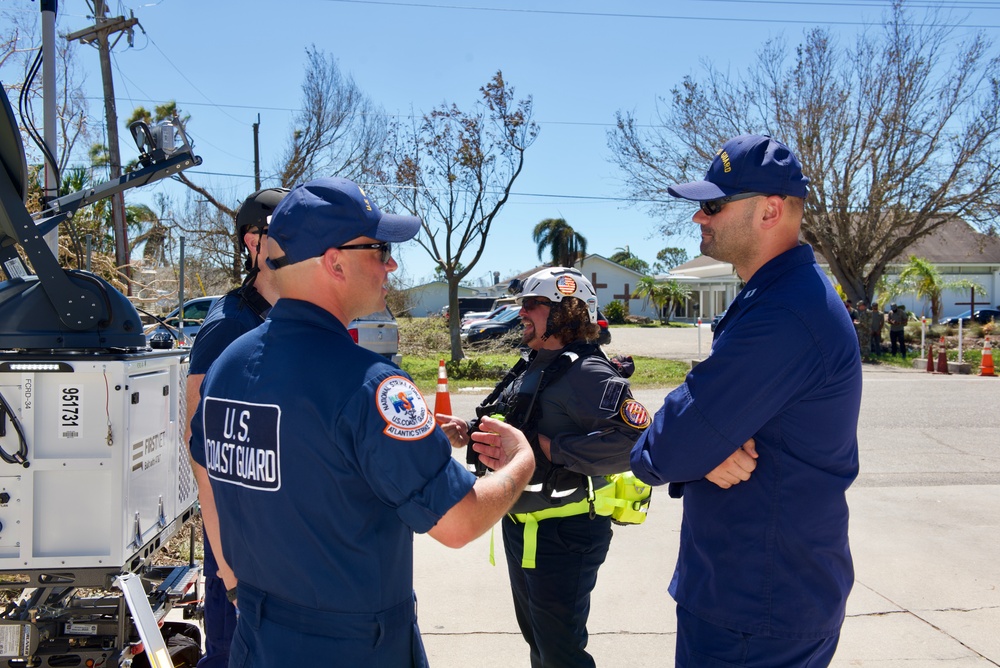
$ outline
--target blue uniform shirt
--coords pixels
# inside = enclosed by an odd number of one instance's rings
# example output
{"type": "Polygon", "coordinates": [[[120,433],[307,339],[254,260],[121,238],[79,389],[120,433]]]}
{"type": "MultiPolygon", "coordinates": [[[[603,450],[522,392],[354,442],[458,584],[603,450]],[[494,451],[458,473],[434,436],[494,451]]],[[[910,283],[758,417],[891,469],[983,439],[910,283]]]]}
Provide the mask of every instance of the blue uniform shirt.
{"type": "Polygon", "coordinates": [[[801,245],[771,260],[754,274],[717,327],[711,355],[690,372],[685,382],[670,394],[632,450],[631,468],[640,479],[652,484],[683,483],[683,515],[679,556],[670,590],[679,605],[706,621],[742,632],[805,639],[827,637],[839,633],[854,575],[848,540],[848,509],[844,493],[858,474],[857,424],[862,388],[859,352],[854,327],[829,281],[816,264],[811,246],[801,245]],[[751,437],[756,438],[757,466],[749,480],[724,490],[703,478],[751,437]]]}
{"type": "Polygon", "coordinates": [[[265,314],[258,314],[241,295],[239,290],[233,290],[225,295],[213,305],[206,317],[198,333],[190,355],[189,375],[205,374],[211,365],[221,354],[226,347],[241,335],[257,327],[263,322],[265,314]]]}
{"type": "Polygon", "coordinates": [[[412,599],[412,532],[426,532],[473,487],[474,477],[452,457],[449,440],[434,424],[433,415],[407,375],[384,358],[355,345],[344,325],[323,309],[303,301],[281,299],[264,324],[234,342],[210,369],[203,385],[203,398],[193,424],[193,442],[205,443],[205,448],[192,448],[192,456],[208,470],[220,518],[224,554],[240,581],[299,606],[335,612],[380,612],[412,599]]]}

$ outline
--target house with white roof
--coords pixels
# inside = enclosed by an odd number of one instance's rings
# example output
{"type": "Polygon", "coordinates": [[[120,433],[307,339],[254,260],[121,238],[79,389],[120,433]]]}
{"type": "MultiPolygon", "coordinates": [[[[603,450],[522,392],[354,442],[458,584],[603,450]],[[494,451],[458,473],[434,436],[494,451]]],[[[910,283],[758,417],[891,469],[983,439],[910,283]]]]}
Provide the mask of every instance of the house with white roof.
{"type": "MultiPolygon", "coordinates": [[[[963,279],[977,283],[985,289],[985,295],[976,295],[976,307],[1000,307],[1000,237],[977,232],[965,221],[955,218],[941,226],[933,233],[916,241],[888,265],[886,275],[890,282],[896,280],[912,254],[932,263],[942,275],[944,281],[949,282],[963,279]]],[[[743,284],[734,271],[732,265],[706,256],[700,256],[656,278],[659,283],[674,279],[691,289],[691,296],[677,318],[692,321],[700,317],[705,321],[724,311],[742,288],[743,284]]],[[[970,290],[949,290],[942,296],[943,316],[950,317],[969,310],[970,290]]],[[[931,316],[930,304],[911,293],[900,296],[896,300],[918,316],[931,316]]],[[[822,256],[817,256],[817,260],[830,276],[828,264],[822,256]]]]}

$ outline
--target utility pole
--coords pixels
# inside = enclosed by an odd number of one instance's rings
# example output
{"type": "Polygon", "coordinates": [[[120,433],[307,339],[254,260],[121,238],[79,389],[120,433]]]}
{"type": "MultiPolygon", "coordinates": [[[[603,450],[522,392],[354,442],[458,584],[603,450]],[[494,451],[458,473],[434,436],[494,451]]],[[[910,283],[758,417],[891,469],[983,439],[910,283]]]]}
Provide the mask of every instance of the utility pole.
{"type": "Polygon", "coordinates": [[[259,150],[259,136],[260,116],[258,113],[257,122],[253,124],[254,161],[255,192],[261,189],[260,173],[259,150]]]}
{"type": "MultiPolygon", "coordinates": [[[[59,178],[56,154],[57,147],[56,124],[56,74],[57,66],[55,52],[55,25],[58,8],[58,0],[43,0],[40,4],[42,16],[43,116],[44,143],[48,150],[44,158],[45,167],[44,176],[44,205],[59,196],[59,178]]],[[[54,229],[45,236],[46,241],[54,254],[58,257],[58,229],[54,229]]]]}
{"type": "MultiPolygon", "coordinates": [[[[110,19],[106,17],[106,0],[94,0],[95,26],[68,34],[67,39],[72,41],[78,39],[83,43],[96,42],[99,54],[104,89],[110,171],[110,177],[113,181],[122,175],[122,171],[118,137],[118,119],[116,109],[110,57],[110,35],[131,30],[139,21],[133,17],[127,19],[122,16],[110,19]]],[[[113,226],[114,232],[116,265],[126,274],[127,294],[131,294],[131,273],[123,194],[119,192],[111,197],[113,226]]]]}

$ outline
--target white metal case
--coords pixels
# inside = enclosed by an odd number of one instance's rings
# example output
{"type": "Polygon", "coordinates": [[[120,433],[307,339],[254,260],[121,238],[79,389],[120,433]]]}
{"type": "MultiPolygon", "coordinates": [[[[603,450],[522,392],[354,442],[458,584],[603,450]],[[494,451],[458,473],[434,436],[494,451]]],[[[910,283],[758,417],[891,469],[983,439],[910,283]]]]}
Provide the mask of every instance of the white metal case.
{"type": "MultiPolygon", "coordinates": [[[[186,447],[181,443],[185,422],[184,381],[187,366],[182,352],[167,351],[124,355],[40,357],[35,360],[18,355],[0,355],[0,391],[22,430],[29,468],[0,461],[0,570],[108,568],[134,569],[174,533],[198,497],[186,447]]],[[[20,439],[11,419],[5,416],[0,445],[8,456],[19,451],[20,439]]]]}

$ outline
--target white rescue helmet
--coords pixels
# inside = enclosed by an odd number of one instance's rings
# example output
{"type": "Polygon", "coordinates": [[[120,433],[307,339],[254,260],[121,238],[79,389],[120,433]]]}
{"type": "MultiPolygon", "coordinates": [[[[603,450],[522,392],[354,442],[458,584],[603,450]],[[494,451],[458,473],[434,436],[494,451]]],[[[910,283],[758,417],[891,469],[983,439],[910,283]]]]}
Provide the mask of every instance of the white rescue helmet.
{"type": "Polygon", "coordinates": [[[522,280],[515,279],[509,286],[509,291],[518,298],[516,303],[520,304],[524,298],[534,296],[548,299],[553,302],[560,302],[567,297],[574,297],[584,302],[587,308],[591,323],[596,323],[598,303],[595,290],[590,281],[577,269],[562,267],[548,267],[537,272],[522,280]]]}

